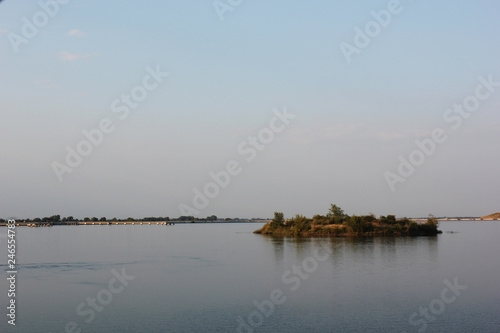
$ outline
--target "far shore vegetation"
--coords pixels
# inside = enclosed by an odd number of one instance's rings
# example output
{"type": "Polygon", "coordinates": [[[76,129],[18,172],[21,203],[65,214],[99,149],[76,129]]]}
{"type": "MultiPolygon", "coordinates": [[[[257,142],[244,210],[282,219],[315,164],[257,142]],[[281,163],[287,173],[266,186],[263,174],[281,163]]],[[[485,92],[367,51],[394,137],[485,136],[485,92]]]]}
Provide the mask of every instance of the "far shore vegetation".
{"type": "Polygon", "coordinates": [[[434,216],[430,215],[426,222],[420,224],[407,218],[397,219],[395,215],[380,216],[378,219],[372,214],[360,216],[354,215],[350,216],[344,213],[342,209],[333,203],[326,215],[314,215],[312,219],[301,215],[297,215],[289,219],[285,219],[282,212],[275,212],[273,220],[267,223],[260,229],[253,233],[277,236],[301,236],[305,237],[326,236],[375,236],[379,235],[396,236],[432,236],[443,232],[438,229],[438,221],[434,216]]]}
{"type": "MultiPolygon", "coordinates": [[[[110,222],[108,223],[117,222],[170,222],[189,222],[193,223],[198,222],[227,222],[231,221],[235,222],[242,221],[261,221],[266,219],[258,218],[247,219],[233,218],[219,218],[214,215],[208,216],[205,218],[190,216],[182,216],[174,218],[164,217],[154,217],[134,218],[130,217],[126,218],[86,217],[79,219],[72,216],[62,217],[59,215],[53,215],[51,216],[42,218],[38,217],[31,219],[15,219],[17,223],[47,224],[56,225],[65,225],[84,222],[96,222],[103,223],[110,222]]],[[[6,223],[5,219],[0,218],[0,225],[6,223]]]]}

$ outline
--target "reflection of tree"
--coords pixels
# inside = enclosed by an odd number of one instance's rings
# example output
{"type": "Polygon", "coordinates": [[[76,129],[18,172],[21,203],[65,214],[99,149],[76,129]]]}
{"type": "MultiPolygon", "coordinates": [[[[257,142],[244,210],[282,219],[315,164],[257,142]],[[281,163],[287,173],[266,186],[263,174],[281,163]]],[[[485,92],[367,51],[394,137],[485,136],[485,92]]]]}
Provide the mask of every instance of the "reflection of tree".
{"type": "Polygon", "coordinates": [[[378,237],[375,239],[375,243],[376,249],[378,249],[381,257],[387,260],[392,261],[392,256],[393,258],[396,254],[396,238],[394,237],[378,237]]]}
{"type": "Polygon", "coordinates": [[[266,245],[267,248],[272,247],[273,253],[274,251],[275,265],[277,266],[283,264],[284,258],[284,238],[282,237],[278,237],[266,235],[264,235],[264,238],[266,245]]]}
{"type": "Polygon", "coordinates": [[[329,255],[325,261],[321,261],[321,265],[331,269],[330,278],[343,278],[353,270],[373,271],[377,274],[398,274],[401,266],[415,271],[415,267],[437,268],[438,263],[438,236],[424,237],[308,237],[276,237],[264,235],[267,249],[272,245],[276,267],[283,267],[284,271],[294,265],[301,265],[305,259],[319,253],[323,257],[328,250],[329,255]]]}
{"type": "Polygon", "coordinates": [[[283,262],[284,258],[284,238],[282,237],[271,237],[271,241],[273,246],[274,253],[276,264],[281,263],[283,262]]]}
{"type": "Polygon", "coordinates": [[[287,239],[287,243],[289,243],[291,247],[295,248],[296,256],[296,261],[300,261],[301,262],[306,256],[310,255],[310,251],[308,251],[311,245],[311,238],[308,238],[297,237],[293,238],[289,238],[287,239]]]}
{"type": "Polygon", "coordinates": [[[368,261],[373,261],[375,248],[374,243],[376,237],[346,237],[344,240],[345,248],[352,257],[350,260],[357,260],[355,261],[361,260],[365,262],[368,261]]]}
{"type": "Polygon", "coordinates": [[[403,260],[407,262],[410,265],[416,262],[423,260],[422,251],[429,254],[428,263],[437,264],[437,257],[438,245],[437,247],[438,236],[430,236],[428,237],[375,237],[375,246],[374,250],[376,254],[376,258],[390,264],[396,264],[403,260]]]}
{"type": "Polygon", "coordinates": [[[438,236],[432,236],[430,237],[426,237],[425,239],[421,239],[427,243],[427,247],[429,251],[428,256],[429,254],[429,261],[432,263],[433,267],[437,267],[438,263],[437,259],[438,249],[438,236]]]}

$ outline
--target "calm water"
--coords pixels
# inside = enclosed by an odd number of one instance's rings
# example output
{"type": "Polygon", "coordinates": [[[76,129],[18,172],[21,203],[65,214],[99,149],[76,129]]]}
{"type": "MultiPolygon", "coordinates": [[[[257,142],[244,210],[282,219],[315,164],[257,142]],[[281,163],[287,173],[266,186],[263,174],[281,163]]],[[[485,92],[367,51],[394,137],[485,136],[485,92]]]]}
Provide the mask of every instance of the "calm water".
{"type": "Polygon", "coordinates": [[[427,332],[500,332],[500,289],[497,284],[500,273],[499,251],[500,222],[442,222],[440,228],[445,232],[437,237],[406,238],[324,239],[278,239],[252,234],[261,224],[189,224],[170,226],[77,226],[42,228],[18,228],[17,326],[7,325],[6,238],[0,238],[0,261],[3,278],[0,282],[2,313],[0,332],[66,332],[75,324],[83,332],[386,332],[416,332],[420,329],[427,332]],[[115,276],[123,273],[127,276],[122,283],[115,276]],[[447,284],[459,284],[452,291],[447,284]]]}

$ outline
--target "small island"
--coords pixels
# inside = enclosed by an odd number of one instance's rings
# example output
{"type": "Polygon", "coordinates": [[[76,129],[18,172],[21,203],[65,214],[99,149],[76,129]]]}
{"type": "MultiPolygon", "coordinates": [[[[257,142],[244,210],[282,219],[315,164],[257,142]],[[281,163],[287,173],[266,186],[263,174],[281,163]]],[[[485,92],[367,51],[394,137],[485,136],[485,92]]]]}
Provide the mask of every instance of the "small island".
{"type": "Polygon", "coordinates": [[[380,216],[378,219],[372,214],[361,216],[354,215],[350,216],[344,213],[342,209],[333,203],[331,207],[326,215],[314,215],[312,219],[301,215],[297,215],[293,218],[285,220],[282,212],[275,212],[273,220],[267,223],[260,229],[253,233],[276,236],[312,237],[333,236],[432,236],[443,232],[438,229],[438,221],[434,216],[430,215],[426,222],[420,224],[407,218],[397,219],[395,215],[380,216]]]}

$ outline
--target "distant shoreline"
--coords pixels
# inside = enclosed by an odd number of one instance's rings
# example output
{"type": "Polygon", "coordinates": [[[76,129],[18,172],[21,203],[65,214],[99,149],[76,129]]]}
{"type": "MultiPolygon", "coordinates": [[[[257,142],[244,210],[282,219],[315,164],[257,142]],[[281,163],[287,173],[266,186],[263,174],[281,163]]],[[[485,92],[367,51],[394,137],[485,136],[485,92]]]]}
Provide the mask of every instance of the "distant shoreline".
{"type": "MultiPolygon", "coordinates": [[[[100,226],[109,225],[164,225],[187,224],[223,224],[238,223],[242,224],[259,223],[266,223],[271,220],[243,220],[231,220],[209,221],[145,221],[141,220],[129,221],[77,221],[55,222],[16,222],[15,226],[37,227],[60,226],[81,226],[102,225],[100,226]]],[[[7,226],[7,223],[0,223],[0,227],[7,226]]]]}
{"type": "MultiPolygon", "coordinates": [[[[16,222],[16,226],[38,227],[53,226],[76,226],[99,225],[164,225],[187,224],[217,224],[238,223],[242,224],[257,223],[267,223],[271,221],[271,219],[254,220],[252,219],[240,219],[236,220],[201,221],[147,221],[143,220],[125,221],[76,221],[54,222],[16,222]]],[[[438,218],[437,222],[462,221],[500,221],[499,219],[491,218],[438,218]]],[[[409,220],[419,223],[424,223],[428,220],[425,218],[410,218],[409,220]]],[[[7,222],[0,222],[0,227],[7,226],[7,222]]]]}

